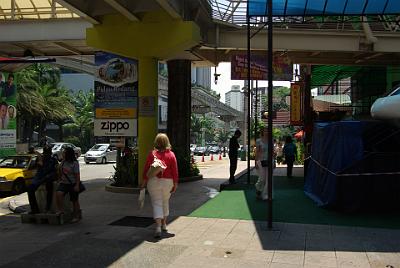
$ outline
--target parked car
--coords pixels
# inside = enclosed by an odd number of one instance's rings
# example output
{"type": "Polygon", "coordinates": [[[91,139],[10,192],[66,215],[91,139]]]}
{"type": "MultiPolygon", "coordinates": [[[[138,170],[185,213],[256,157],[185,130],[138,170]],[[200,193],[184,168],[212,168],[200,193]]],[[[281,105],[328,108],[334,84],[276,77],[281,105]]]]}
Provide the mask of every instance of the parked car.
{"type": "Polygon", "coordinates": [[[387,95],[387,96],[379,98],[374,102],[371,108],[371,113],[372,117],[376,119],[387,120],[400,120],[400,87],[397,87],[397,88],[387,95]]]}
{"type": "Polygon", "coordinates": [[[196,144],[190,144],[190,149],[191,153],[194,153],[195,148],[197,147],[196,144]]]}
{"type": "Polygon", "coordinates": [[[91,162],[101,163],[104,164],[108,162],[109,161],[116,161],[117,154],[117,150],[116,147],[112,146],[109,144],[95,144],[92,148],[87,151],[84,157],[84,160],[87,165],[91,162]]]}
{"type": "Polygon", "coordinates": [[[66,147],[70,147],[74,149],[75,155],[77,158],[81,156],[81,148],[74,145],[70,143],[56,142],[58,143],[54,143],[50,144],[50,145],[52,149],[52,154],[57,160],[61,161],[63,157],[63,151],[66,147]]]}
{"type": "Polygon", "coordinates": [[[209,155],[209,151],[208,151],[207,147],[198,146],[200,147],[196,147],[194,151],[194,155],[209,155]]]}
{"type": "Polygon", "coordinates": [[[0,191],[8,192],[12,192],[14,194],[19,194],[23,192],[26,188],[26,186],[30,184],[32,179],[36,173],[37,169],[36,160],[37,162],[37,155],[24,154],[22,155],[18,155],[10,156],[5,158],[0,161],[0,191]]]}
{"type": "Polygon", "coordinates": [[[212,154],[218,154],[222,151],[221,150],[219,146],[210,146],[209,148],[209,152],[212,154]]]}

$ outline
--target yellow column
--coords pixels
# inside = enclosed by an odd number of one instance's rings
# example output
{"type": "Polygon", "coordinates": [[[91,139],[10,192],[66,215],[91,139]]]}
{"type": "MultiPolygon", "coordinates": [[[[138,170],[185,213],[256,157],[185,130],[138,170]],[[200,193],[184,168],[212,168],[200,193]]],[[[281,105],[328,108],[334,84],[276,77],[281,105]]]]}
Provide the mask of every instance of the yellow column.
{"type": "Polygon", "coordinates": [[[141,116],[139,110],[138,123],[138,158],[139,186],[142,181],[143,170],[146,159],[149,152],[153,147],[153,142],[158,130],[158,60],[148,57],[139,58],[138,68],[139,72],[139,93],[139,103],[141,97],[149,96],[154,98],[154,114],[151,116],[141,116]]]}

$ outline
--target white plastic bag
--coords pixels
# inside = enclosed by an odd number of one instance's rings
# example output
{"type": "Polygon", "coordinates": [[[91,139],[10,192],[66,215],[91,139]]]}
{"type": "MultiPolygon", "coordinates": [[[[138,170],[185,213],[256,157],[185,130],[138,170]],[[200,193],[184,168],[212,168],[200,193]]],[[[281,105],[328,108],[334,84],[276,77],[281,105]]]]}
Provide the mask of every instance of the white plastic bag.
{"type": "Polygon", "coordinates": [[[146,189],[144,187],[142,190],[141,188],[138,199],[139,208],[142,209],[144,205],[145,199],[145,193],[146,189]]]}

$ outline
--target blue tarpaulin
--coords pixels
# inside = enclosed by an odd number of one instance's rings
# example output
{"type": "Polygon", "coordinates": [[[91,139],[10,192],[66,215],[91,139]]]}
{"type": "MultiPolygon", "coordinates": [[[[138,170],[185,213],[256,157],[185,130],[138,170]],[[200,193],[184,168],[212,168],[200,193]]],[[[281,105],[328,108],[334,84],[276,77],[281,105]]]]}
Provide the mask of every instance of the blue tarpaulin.
{"type": "Polygon", "coordinates": [[[316,123],[314,127],[313,136],[311,161],[309,163],[305,180],[304,190],[307,195],[320,206],[327,206],[334,205],[336,201],[336,190],[337,178],[335,174],[353,164],[354,162],[362,159],[364,150],[362,135],[365,123],[358,121],[341,121],[330,123],[316,123]]]}
{"type": "MultiPolygon", "coordinates": [[[[400,14],[400,0],[273,0],[273,6],[272,10],[273,16],[328,16],[353,16],[376,15],[396,15],[400,14]]],[[[267,16],[268,12],[267,4],[269,0],[248,0],[248,16],[267,16]]]]}

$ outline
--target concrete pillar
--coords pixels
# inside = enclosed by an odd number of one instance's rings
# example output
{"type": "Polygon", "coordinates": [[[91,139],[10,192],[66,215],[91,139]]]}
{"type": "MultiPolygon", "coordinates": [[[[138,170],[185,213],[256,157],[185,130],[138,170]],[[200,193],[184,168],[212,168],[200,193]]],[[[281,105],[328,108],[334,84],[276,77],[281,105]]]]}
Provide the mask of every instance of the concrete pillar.
{"type": "Polygon", "coordinates": [[[142,116],[139,110],[138,123],[138,174],[139,184],[141,183],[143,170],[148,152],[153,149],[153,142],[158,130],[158,62],[155,58],[144,57],[139,59],[139,89],[138,93],[139,97],[139,103],[141,97],[151,97],[154,101],[154,114],[150,116],[148,115],[142,116]]]}
{"type": "Polygon", "coordinates": [[[189,159],[190,153],[190,133],[191,111],[191,62],[188,60],[172,60],[167,62],[168,66],[168,118],[167,135],[169,136],[173,150],[177,155],[178,158],[184,157],[189,159]]]}

